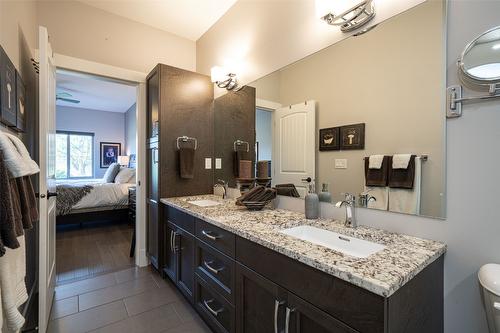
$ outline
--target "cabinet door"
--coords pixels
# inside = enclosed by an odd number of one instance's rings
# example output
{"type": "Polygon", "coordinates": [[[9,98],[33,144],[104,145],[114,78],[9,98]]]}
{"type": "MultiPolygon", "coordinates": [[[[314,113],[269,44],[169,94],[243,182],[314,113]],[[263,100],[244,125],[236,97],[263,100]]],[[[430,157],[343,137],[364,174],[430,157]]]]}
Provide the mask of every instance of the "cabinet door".
{"type": "Polygon", "coordinates": [[[292,294],[293,293],[288,293],[287,298],[287,303],[285,309],[285,333],[354,333],[358,332],[326,313],[307,302],[292,294]]]}
{"type": "Polygon", "coordinates": [[[151,74],[147,80],[147,134],[150,139],[158,136],[159,130],[159,73],[158,66],[157,69],[151,74]]]}
{"type": "Polygon", "coordinates": [[[182,293],[193,303],[194,280],[195,260],[195,240],[194,236],[179,228],[174,233],[174,244],[177,257],[177,284],[182,293]]]}
{"type": "Polygon", "coordinates": [[[148,169],[147,174],[147,197],[158,202],[159,200],[159,155],[158,142],[149,145],[147,149],[147,165],[148,169]]]}
{"type": "Polygon", "coordinates": [[[153,266],[158,270],[160,269],[159,262],[159,238],[160,232],[159,228],[158,203],[154,200],[148,198],[146,201],[147,207],[147,252],[153,266]]]}
{"type": "Polygon", "coordinates": [[[274,283],[245,267],[236,263],[236,308],[237,332],[242,333],[277,333],[282,331],[284,326],[284,321],[286,298],[286,293],[274,283]]]}
{"type": "Polygon", "coordinates": [[[175,283],[177,282],[177,263],[176,246],[174,243],[176,228],[172,223],[168,222],[166,223],[164,237],[163,241],[164,247],[164,261],[163,270],[166,275],[175,283]]]}

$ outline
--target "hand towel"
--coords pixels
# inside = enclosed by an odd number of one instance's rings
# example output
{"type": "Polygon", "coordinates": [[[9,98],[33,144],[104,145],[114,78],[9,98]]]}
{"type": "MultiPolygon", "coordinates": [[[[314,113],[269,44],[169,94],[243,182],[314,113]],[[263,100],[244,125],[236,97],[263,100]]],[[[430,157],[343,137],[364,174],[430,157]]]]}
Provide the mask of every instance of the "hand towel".
{"type": "MultiPolygon", "coordinates": [[[[390,163],[389,174],[388,186],[392,188],[398,188],[411,189],[414,187],[415,171],[415,161],[416,155],[411,155],[408,163],[406,168],[393,168],[394,162],[390,163]]],[[[397,162],[397,166],[402,166],[404,163],[397,162]]]]}
{"type": "Polygon", "coordinates": [[[410,154],[394,154],[392,158],[392,169],[407,169],[411,158],[413,156],[410,154]]]}
{"type": "Polygon", "coordinates": [[[271,161],[258,161],[257,164],[257,178],[259,179],[263,179],[270,178],[270,165],[271,161]]]}
{"type": "Polygon", "coordinates": [[[413,188],[389,188],[389,211],[411,214],[420,214],[421,186],[421,157],[417,157],[413,159],[414,163],[414,171],[413,188]]]}
{"type": "Polygon", "coordinates": [[[36,174],[40,171],[38,165],[31,158],[25,146],[17,136],[4,132],[0,132],[0,149],[4,151],[4,156],[5,162],[11,176],[14,178],[36,174]]]}
{"type": "Polygon", "coordinates": [[[237,178],[244,179],[251,179],[252,177],[252,164],[253,164],[251,160],[240,160],[239,163],[239,174],[237,178]]]}
{"type": "Polygon", "coordinates": [[[22,224],[23,229],[31,229],[36,221],[38,221],[38,215],[37,204],[35,194],[31,180],[30,176],[23,176],[25,177],[16,178],[17,187],[19,195],[19,201],[21,210],[22,224]]]}
{"type": "Polygon", "coordinates": [[[365,186],[383,187],[387,186],[388,179],[389,161],[390,160],[389,156],[383,156],[381,167],[379,169],[369,168],[369,162],[370,158],[365,157],[364,163],[365,171],[365,186]]]}
{"type": "Polygon", "coordinates": [[[369,169],[380,169],[382,166],[383,161],[385,156],[383,155],[370,155],[369,158],[369,169]]]}
{"type": "Polygon", "coordinates": [[[179,150],[179,167],[180,177],[184,179],[193,179],[194,177],[194,165],[195,149],[186,147],[187,148],[181,147],[179,150]]]}
{"type": "Polygon", "coordinates": [[[238,150],[233,152],[233,171],[234,177],[239,178],[243,178],[241,177],[240,176],[240,161],[243,160],[251,160],[249,156],[251,155],[247,152],[242,150],[238,150]]]}
{"type": "Polygon", "coordinates": [[[22,218],[18,200],[16,198],[17,193],[16,192],[17,188],[15,179],[9,178],[9,174],[5,163],[3,150],[0,150],[0,231],[0,257],[4,254],[6,250],[5,247],[13,248],[18,248],[19,244],[17,240],[19,226],[22,225],[22,218]]]}
{"type": "Polygon", "coordinates": [[[367,193],[371,196],[375,198],[376,200],[370,200],[366,203],[368,208],[383,210],[388,210],[389,200],[389,188],[387,187],[369,187],[365,186],[365,193],[367,193]]]}
{"type": "Polygon", "coordinates": [[[0,260],[0,290],[2,309],[3,324],[2,328],[2,332],[18,332],[25,323],[25,319],[19,311],[19,307],[27,301],[28,297],[25,281],[26,266],[25,243],[24,236],[20,236],[18,240],[20,247],[16,249],[8,249],[5,254],[0,260]]]}

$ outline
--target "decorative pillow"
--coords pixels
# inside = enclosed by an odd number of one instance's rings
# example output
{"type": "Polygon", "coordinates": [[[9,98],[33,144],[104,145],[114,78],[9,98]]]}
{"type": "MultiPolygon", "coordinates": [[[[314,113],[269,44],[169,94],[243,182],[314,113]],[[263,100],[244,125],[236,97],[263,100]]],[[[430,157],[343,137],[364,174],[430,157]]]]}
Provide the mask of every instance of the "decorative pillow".
{"type": "Polygon", "coordinates": [[[121,168],[114,180],[114,182],[120,184],[129,183],[131,179],[131,178],[135,176],[135,169],[133,168],[121,168]]]}
{"type": "Polygon", "coordinates": [[[112,183],[120,170],[120,165],[117,163],[112,163],[108,168],[106,172],[103,177],[103,181],[106,183],[112,183]]]}

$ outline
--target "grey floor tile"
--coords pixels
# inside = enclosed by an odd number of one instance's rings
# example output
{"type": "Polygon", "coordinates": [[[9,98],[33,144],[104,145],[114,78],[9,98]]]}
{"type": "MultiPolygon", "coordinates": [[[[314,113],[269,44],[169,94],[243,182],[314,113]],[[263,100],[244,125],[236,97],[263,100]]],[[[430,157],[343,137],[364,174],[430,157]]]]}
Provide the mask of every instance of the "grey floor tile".
{"type": "Polygon", "coordinates": [[[133,296],[127,298],[123,300],[125,304],[126,308],[128,312],[131,316],[156,308],[160,306],[181,300],[181,296],[178,291],[174,290],[171,288],[155,288],[133,296]]]}
{"type": "Polygon", "coordinates": [[[128,317],[125,307],[122,300],[93,308],[89,310],[70,315],[62,318],[51,321],[49,325],[48,333],[84,333],[122,320],[128,317]]]}
{"type": "Polygon", "coordinates": [[[125,332],[130,333],[149,333],[162,332],[170,328],[176,327],[182,324],[176,313],[171,305],[165,305],[126,319],[108,326],[99,329],[93,332],[96,333],[121,333],[125,332]]]}
{"type": "Polygon", "coordinates": [[[113,274],[104,275],[72,283],[57,286],[56,288],[55,299],[58,300],[82,294],[92,291],[108,287],[117,284],[113,274]]]}
{"type": "Polygon", "coordinates": [[[115,285],[102,289],[90,292],[79,296],[79,309],[82,311],[97,306],[135,295],[154,288],[158,289],[157,285],[151,276],[115,285]]]}
{"type": "Polygon", "coordinates": [[[187,322],[195,320],[200,318],[195,309],[183,298],[178,301],[172,304],[176,312],[180,318],[183,322],[187,322]]]}
{"type": "Polygon", "coordinates": [[[54,301],[53,304],[51,312],[51,320],[60,318],[69,315],[73,314],[78,312],[78,296],[74,296],[72,297],[54,301]]]}
{"type": "Polygon", "coordinates": [[[114,273],[117,283],[121,283],[137,279],[148,276],[154,274],[149,266],[146,267],[135,267],[117,272],[114,273]]]}
{"type": "Polygon", "coordinates": [[[212,332],[208,326],[199,318],[195,319],[197,320],[193,320],[172,328],[168,328],[164,331],[161,332],[163,333],[210,333],[212,332]]]}

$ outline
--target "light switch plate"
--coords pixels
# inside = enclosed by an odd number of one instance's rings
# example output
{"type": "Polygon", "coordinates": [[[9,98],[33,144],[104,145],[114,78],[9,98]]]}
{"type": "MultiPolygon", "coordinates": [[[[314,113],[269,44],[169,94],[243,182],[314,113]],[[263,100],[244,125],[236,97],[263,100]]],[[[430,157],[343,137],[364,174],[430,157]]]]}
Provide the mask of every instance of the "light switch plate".
{"type": "Polygon", "coordinates": [[[215,168],[218,169],[222,169],[222,162],[221,158],[216,158],[215,161],[215,168]]]}
{"type": "Polygon", "coordinates": [[[335,169],[347,169],[347,159],[335,159],[335,169]]]}
{"type": "Polygon", "coordinates": [[[205,169],[211,169],[212,167],[212,159],[210,158],[205,158],[205,169]]]}

